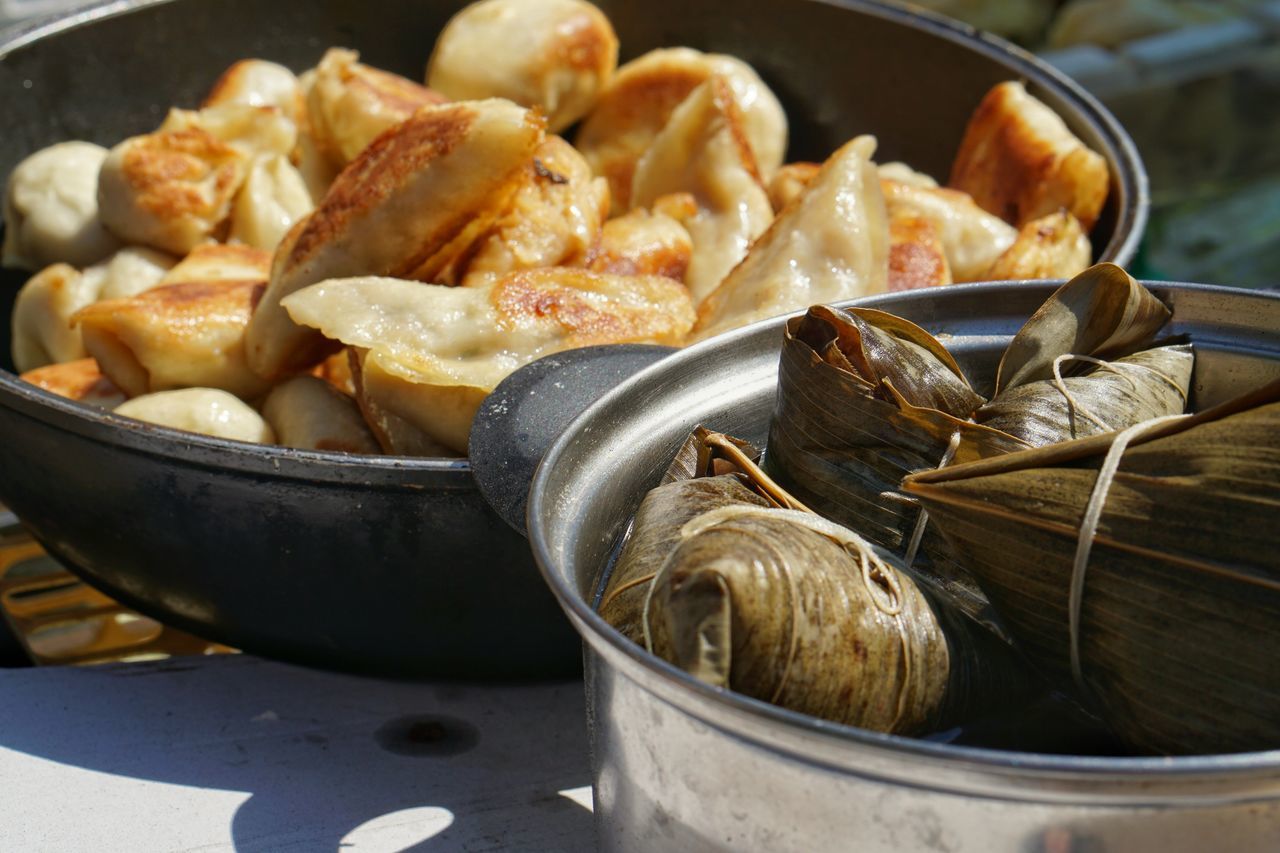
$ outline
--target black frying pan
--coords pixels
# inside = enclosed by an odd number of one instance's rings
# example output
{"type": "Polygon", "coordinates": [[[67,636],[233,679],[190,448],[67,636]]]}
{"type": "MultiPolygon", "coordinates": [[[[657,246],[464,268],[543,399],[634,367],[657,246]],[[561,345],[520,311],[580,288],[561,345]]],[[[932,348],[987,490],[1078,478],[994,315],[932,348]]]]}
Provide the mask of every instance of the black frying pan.
{"type": "MultiPolygon", "coordinates": [[[[347,456],[240,444],[149,426],[60,400],[0,371],[0,495],[48,550],[91,583],[136,609],[189,631],[258,653],[332,667],[435,676],[530,677],[573,672],[580,664],[579,641],[543,585],[523,539],[497,518],[477,492],[466,461],[347,456]]],[[[624,60],[658,46],[685,45],[737,55],[754,66],[786,106],[792,130],[791,159],[820,159],[858,132],[877,134],[879,160],[901,160],[944,178],[968,117],[988,87],[1004,79],[1021,78],[1111,165],[1114,189],[1092,238],[1101,258],[1125,263],[1133,256],[1146,219],[1146,176],[1131,142],[1111,116],[1073,83],[1016,48],[961,27],[861,0],[598,0],[620,35],[624,60]]],[[[156,126],[170,105],[195,106],[220,72],[237,59],[256,55],[304,70],[331,44],[360,49],[363,61],[420,79],[437,32],[462,3],[451,0],[123,0],[21,31],[0,46],[0,172],[7,174],[25,155],[60,140],[83,139],[107,145],[156,126]]],[[[25,275],[8,275],[0,285],[6,311],[25,275]]],[[[7,322],[1,345],[8,358],[7,322]]]]}

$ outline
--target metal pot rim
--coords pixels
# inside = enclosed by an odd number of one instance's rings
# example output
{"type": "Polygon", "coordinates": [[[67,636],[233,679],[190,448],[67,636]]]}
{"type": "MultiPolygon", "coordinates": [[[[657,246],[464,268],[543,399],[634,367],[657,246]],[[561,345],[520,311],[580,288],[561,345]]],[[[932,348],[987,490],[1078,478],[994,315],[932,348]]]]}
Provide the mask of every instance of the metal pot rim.
{"type": "MultiPolygon", "coordinates": [[[[657,381],[657,377],[677,372],[683,363],[712,358],[714,353],[740,339],[777,332],[795,314],[764,320],[693,345],[636,374],[589,407],[560,436],[547,453],[534,478],[529,499],[528,539],[543,577],[587,644],[649,691],[710,725],[774,750],[802,754],[806,760],[846,769],[866,756],[928,763],[940,769],[974,769],[994,777],[1035,776],[1072,786],[1111,782],[1123,786],[1138,781],[1176,784],[1192,781],[1233,782],[1260,775],[1280,782],[1280,749],[1247,753],[1165,757],[1118,757],[1057,755],[961,746],[875,732],[821,720],[706,684],[640,648],[608,625],[554,569],[551,544],[537,513],[549,492],[553,468],[587,429],[634,386],[657,381]],[[710,709],[744,726],[733,729],[707,716],[710,709]],[[770,728],[768,740],[746,731],[756,723],[770,728]]],[[[1192,283],[1150,281],[1143,283],[1155,291],[1198,291],[1238,297],[1280,300],[1280,294],[1192,283]]],[[[1012,288],[1053,288],[1062,284],[1061,279],[1018,282],[985,282],[947,286],[949,293],[980,293],[1012,288]]],[[[929,290],[889,294],[836,303],[840,306],[874,307],[885,301],[925,301],[935,295],[929,290]]],[[[1139,799],[1146,801],[1157,794],[1154,789],[1139,799]]]]}

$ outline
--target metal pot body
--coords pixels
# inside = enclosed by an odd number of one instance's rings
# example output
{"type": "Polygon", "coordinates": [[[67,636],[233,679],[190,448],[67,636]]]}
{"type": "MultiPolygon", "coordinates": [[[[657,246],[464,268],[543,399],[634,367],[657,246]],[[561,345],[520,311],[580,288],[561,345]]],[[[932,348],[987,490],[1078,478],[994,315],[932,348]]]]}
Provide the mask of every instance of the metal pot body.
{"type": "MultiPolygon", "coordinates": [[[[557,674],[580,667],[575,638],[540,580],[524,543],[499,522],[477,494],[466,462],[378,459],[255,448],[142,426],[57,400],[0,370],[0,496],[51,551],[88,580],[145,613],[210,638],[263,654],[348,668],[472,677],[557,674]]],[[[1019,77],[1111,164],[1113,193],[1093,236],[1100,256],[1123,263],[1133,255],[1146,220],[1146,175],[1132,143],[1108,113],[1074,83],[1016,48],[954,25],[863,0],[752,0],[734,3],[597,0],[616,26],[625,59],[657,47],[683,44],[739,56],[751,63],[779,95],[791,119],[791,158],[820,159],[856,133],[876,132],[882,160],[901,159],[945,177],[969,114],[989,86],[1019,77]]],[[[305,70],[332,44],[360,49],[364,61],[420,80],[436,34],[464,0],[119,0],[11,34],[0,46],[0,109],[7,121],[0,143],[0,174],[40,147],[72,138],[112,145],[158,125],[169,105],[194,106],[229,63],[256,56],[305,70]]],[[[0,316],[26,276],[7,273],[0,280],[0,316]]],[[[7,358],[9,323],[0,324],[0,347],[7,358]]]]}
{"type": "MultiPolygon", "coordinates": [[[[634,511],[690,430],[699,423],[763,443],[775,394],[782,321],[767,321],[675,354],[607,395],[572,424],[544,459],[530,496],[530,538],[546,577],[589,647],[586,670],[598,826],[602,847],[609,850],[984,851],[1274,850],[1280,843],[1280,752],[1167,759],[1051,756],[963,747],[884,735],[819,721],[702,684],[625,640],[598,617],[592,608],[600,571],[634,511]]],[[[1280,376],[1280,295],[1163,283],[1152,287],[1174,310],[1174,332],[1190,334],[1198,352],[1192,403],[1201,408],[1280,376]]],[[[946,339],[969,376],[991,376],[1007,340],[1054,289],[1046,283],[961,285],[935,292],[892,295],[859,302],[907,317],[946,339]]]]}

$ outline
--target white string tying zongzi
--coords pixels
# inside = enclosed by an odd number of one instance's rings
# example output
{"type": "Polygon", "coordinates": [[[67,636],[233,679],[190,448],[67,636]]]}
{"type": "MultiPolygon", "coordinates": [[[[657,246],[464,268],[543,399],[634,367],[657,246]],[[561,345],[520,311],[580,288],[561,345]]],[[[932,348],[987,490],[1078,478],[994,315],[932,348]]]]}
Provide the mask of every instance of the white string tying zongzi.
{"type": "MultiPolygon", "coordinates": [[[[904,563],[907,568],[912,568],[929,519],[927,511],[921,506],[913,532],[904,556],[904,563]]],[[[952,434],[948,446],[936,468],[941,469],[947,466],[954,457],[959,447],[961,439],[961,432],[957,429],[952,434]]]]}
{"type": "MultiPolygon", "coordinates": [[[[912,645],[902,618],[905,601],[901,580],[893,567],[884,562],[867,540],[843,526],[810,512],[748,505],[732,505],[711,510],[695,517],[682,526],[680,533],[682,541],[732,520],[752,517],[787,520],[830,539],[858,559],[862,580],[873,606],[894,621],[903,657],[902,677],[896,699],[895,714],[889,730],[894,730],[906,711],[908,689],[912,682],[913,670],[912,645]]],[[[796,646],[794,635],[784,671],[775,694],[775,700],[788,679],[795,660],[796,646]]],[[[649,643],[647,629],[649,600],[646,599],[644,620],[646,639],[649,643]]]]}
{"type": "Polygon", "coordinates": [[[1087,419],[1104,431],[1112,431],[1114,428],[1080,404],[1070,392],[1061,373],[1061,364],[1066,361],[1081,361],[1095,365],[1100,370],[1108,370],[1127,380],[1131,389],[1136,393],[1138,388],[1131,376],[1126,374],[1124,370],[1138,370],[1153,374],[1173,388],[1183,400],[1184,408],[1187,401],[1186,393],[1179,383],[1164,373],[1149,365],[1133,362],[1110,362],[1085,355],[1073,354],[1064,354],[1055,358],[1052,367],[1054,385],[1066,400],[1069,408],[1087,419]]]}
{"type": "Polygon", "coordinates": [[[1142,422],[1126,429],[1117,434],[1103,461],[1085,509],[1079,530],[1069,592],[1069,626],[1070,662],[1073,679],[1082,693],[1089,693],[1083,678],[1080,651],[1080,623],[1085,577],[1093,543],[1107,497],[1125,451],[1132,440],[1167,422],[1188,417],[1185,413],[1157,418],[1142,422]]]}

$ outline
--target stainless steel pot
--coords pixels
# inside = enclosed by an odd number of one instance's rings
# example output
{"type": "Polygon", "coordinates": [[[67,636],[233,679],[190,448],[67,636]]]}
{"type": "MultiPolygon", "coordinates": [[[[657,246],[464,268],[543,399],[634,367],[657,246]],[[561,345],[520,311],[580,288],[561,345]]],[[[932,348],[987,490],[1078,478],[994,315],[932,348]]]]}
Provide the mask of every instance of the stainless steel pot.
{"type": "MultiPolygon", "coordinates": [[[[259,653],[317,664],[405,673],[478,677],[558,674],[578,667],[577,640],[538,577],[523,539],[501,522],[477,492],[467,461],[342,456],[249,446],[155,428],[60,400],[0,370],[0,496],[48,549],[86,580],[149,615],[206,637],[259,653]]],[[[1111,198],[1093,235],[1101,257],[1125,263],[1135,252],[1146,219],[1147,181],[1137,153],[1121,128],[1089,95],[1053,69],[1005,43],[936,19],[863,0],[763,0],[710,2],[595,0],[615,24],[625,59],[656,47],[683,44],[736,55],[750,62],[777,91],[792,121],[792,157],[818,160],[856,133],[876,132],[881,155],[944,176],[971,111],[989,86],[1019,77],[1109,162],[1113,183],[1111,198]]],[[[230,62],[253,55],[306,69],[332,44],[360,49],[366,62],[419,79],[436,35],[464,0],[118,0],[10,34],[0,45],[0,176],[37,148],[70,138],[109,144],[156,127],[170,104],[193,106],[230,62]]],[[[0,318],[26,276],[9,273],[0,279],[0,318]]],[[[8,322],[0,323],[0,364],[8,358],[8,322]]]]}
{"type": "MultiPolygon", "coordinates": [[[[675,450],[697,423],[763,443],[775,392],[782,322],[774,319],[682,351],[634,377],[593,405],[567,429],[546,456],[534,480],[529,507],[530,540],[545,577],[586,643],[586,676],[598,829],[602,849],[628,851],[983,851],[1180,851],[1280,849],[1280,752],[1166,759],[1054,756],[970,748],[878,734],[820,721],[702,684],[630,643],[595,615],[591,606],[601,570],[645,492],[656,484],[675,450]]],[[[1157,284],[1152,289],[1174,309],[1174,332],[1190,334],[1198,352],[1192,402],[1200,408],[1280,376],[1280,295],[1194,285],[1157,284]]],[[[1010,336],[1054,289],[1050,283],[968,285],[868,299],[858,304],[898,313],[941,335],[970,375],[990,375],[1010,336]]]]}

